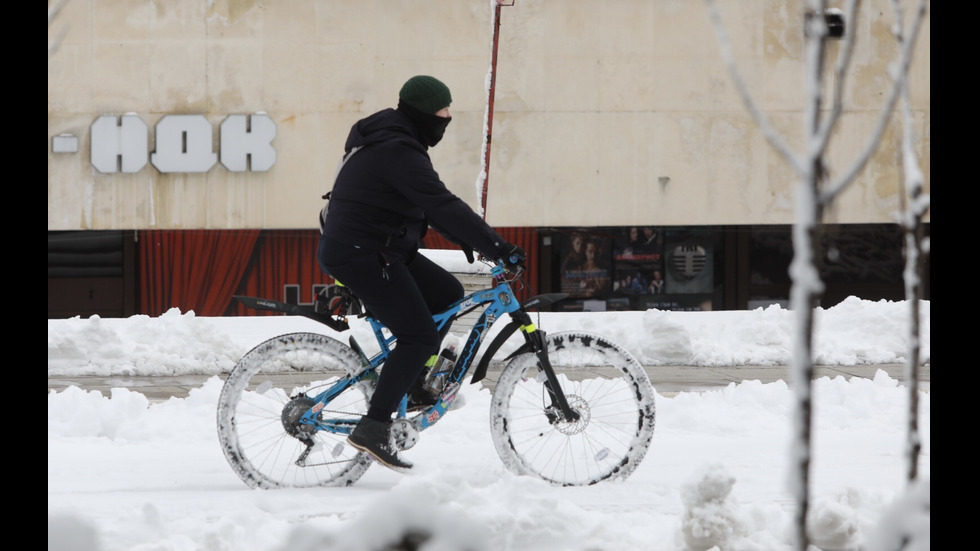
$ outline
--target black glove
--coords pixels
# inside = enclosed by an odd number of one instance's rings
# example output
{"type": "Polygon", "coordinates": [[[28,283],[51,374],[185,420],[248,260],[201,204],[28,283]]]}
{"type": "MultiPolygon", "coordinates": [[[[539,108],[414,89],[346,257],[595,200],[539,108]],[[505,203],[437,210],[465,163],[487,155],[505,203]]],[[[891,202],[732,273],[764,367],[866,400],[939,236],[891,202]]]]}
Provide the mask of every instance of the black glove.
{"type": "Polygon", "coordinates": [[[519,268],[525,267],[527,254],[524,249],[517,245],[505,242],[497,245],[497,255],[506,271],[515,272],[519,268]]]}

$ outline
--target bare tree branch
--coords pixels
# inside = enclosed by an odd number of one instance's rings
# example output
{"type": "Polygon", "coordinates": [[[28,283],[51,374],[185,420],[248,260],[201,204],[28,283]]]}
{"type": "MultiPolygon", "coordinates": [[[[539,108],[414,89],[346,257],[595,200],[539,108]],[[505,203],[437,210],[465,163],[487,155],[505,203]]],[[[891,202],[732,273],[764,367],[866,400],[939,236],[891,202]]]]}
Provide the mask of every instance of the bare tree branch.
{"type": "MultiPolygon", "coordinates": [[[[773,148],[788,161],[798,175],[796,198],[796,217],[793,227],[793,259],[790,265],[791,285],[791,305],[796,323],[791,374],[795,398],[790,481],[796,501],[793,536],[796,551],[805,551],[809,546],[807,527],[809,503],[812,415],[812,381],[814,370],[812,351],[814,312],[823,289],[819,268],[819,234],[824,211],[845,185],[853,180],[878,146],[900,91],[907,90],[907,75],[913,43],[922,19],[921,11],[914,20],[912,41],[902,44],[899,66],[883,112],[865,150],[839,183],[833,185],[830,192],[820,194],[829,174],[824,159],[832,131],[843,113],[843,90],[853,52],[858,0],[848,0],[844,42],[836,63],[832,105],[828,112],[823,109],[824,67],[829,30],[826,20],[826,0],[806,0],[804,43],[806,104],[804,118],[804,151],[798,155],[790,150],[772,128],[751,97],[735,65],[730,44],[714,0],[706,0],[724,58],[743,102],[773,148]]],[[[908,167],[907,174],[922,180],[916,167],[908,167]]],[[[911,146],[904,148],[913,157],[911,146]]],[[[924,10],[925,0],[921,0],[920,9],[924,10]]]]}
{"type": "MultiPolygon", "coordinates": [[[[919,166],[915,148],[914,118],[912,113],[907,77],[902,82],[901,93],[903,173],[903,211],[898,215],[905,239],[905,268],[904,273],[905,295],[910,307],[910,322],[908,333],[910,348],[904,370],[909,391],[908,426],[906,445],[907,481],[914,482],[918,475],[918,458],[921,447],[918,426],[918,378],[920,347],[919,301],[921,296],[921,277],[924,254],[922,219],[929,207],[929,197],[923,193],[924,177],[919,166]]],[[[892,0],[897,22],[895,30],[896,38],[900,45],[904,43],[902,23],[904,21],[899,0],[892,0]]],[[[920,14],[924,13],[925,5],[923,0],[919,6],[920,14]]]]}
{"type": "Polygon", "coordinates": [[[723,58],[734,82],[737,90],[745,106],[771,145],[791,166],[801,177],[805,174],[806,168],[802,160],[798,158],[771,126],[765,116],[755,103],[750,94],[738,70],[731,51],[731,45],[724,27],[721,17],[714,0],[706,0],[717,37],[720,43],[723,58]]]}
{"type": "MultiPolygon", "coordinates": [[[[914,45],[926,11],[926,0],[920,0],[917,12],[912,24],[912,30],[909,40],[901,44],[899,63],[894,72],[895,81],[873,132],[866,146],[853,165],[838,179],[831,184],[820,196],[821,203],[829,204],[854,180],[876,150],[887,127],[893,110],[907,79],[908,71],[911,61],[914,45]]],[[[896,24],[901,25],[901,20],[896,24]]]]}
{"type": "Polygon", "coordinates": [[[847,73],[852,57],[855,41],[854,31],[856,27],[857,9],[861,0],[847,0],[847,14],[844,18],[845,23],[844,34],[841,44],[840,52],[835,69],[835,80],[834,95],[831,113],[824,121],[819,133],[820,149],[819,153],[821,157],[825,152],[829,142],[833,127],[843,110],[843,94],[847,73]]]}

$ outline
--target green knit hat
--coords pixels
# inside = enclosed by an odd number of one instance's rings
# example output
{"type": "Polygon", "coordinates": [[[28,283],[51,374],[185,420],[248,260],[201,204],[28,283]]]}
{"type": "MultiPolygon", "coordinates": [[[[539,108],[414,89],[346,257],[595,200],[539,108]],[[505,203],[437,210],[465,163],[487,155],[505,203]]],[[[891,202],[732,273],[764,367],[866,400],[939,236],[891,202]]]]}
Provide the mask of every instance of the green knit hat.
{"type": "Polygon", "coordinates": [[[431,76],[419,75],[411,78],[402,87],[399,94],[399,99],[419,111],[429,114],[433,114],[451,104],[452,100],[449,88],[439,80],[431,76]]]}

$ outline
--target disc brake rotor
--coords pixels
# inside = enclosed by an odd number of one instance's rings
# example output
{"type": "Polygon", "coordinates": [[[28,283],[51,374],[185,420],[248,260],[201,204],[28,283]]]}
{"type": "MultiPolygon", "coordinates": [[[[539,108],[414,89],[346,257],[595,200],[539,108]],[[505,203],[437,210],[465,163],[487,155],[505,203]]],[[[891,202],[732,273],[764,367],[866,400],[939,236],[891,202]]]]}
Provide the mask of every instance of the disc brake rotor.
{"type": "Polygon", "coordinates": [[[568,421],[563,419],[559,419],[553,424],[556,430],[567,435],[572,435],[580,433],[588,426],[591,416],[591,411],[588,402],[580,396],[570,394],[566,396],[570,409],[577,413],[579,417],[574,421],[568,421]]]}

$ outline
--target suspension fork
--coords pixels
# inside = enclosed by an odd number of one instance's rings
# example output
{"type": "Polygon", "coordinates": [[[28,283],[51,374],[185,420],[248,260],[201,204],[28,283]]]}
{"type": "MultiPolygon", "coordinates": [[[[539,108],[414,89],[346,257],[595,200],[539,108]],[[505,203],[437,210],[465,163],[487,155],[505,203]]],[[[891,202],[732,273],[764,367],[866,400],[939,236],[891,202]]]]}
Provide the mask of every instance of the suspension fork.
{"type": "Polygon", "coordinates": [[[569,422],[575,422],[580,418],[579,414],[571,408],[564,393],[561,389],[555,372],[549,358],[545,332],[536,329],[529,315],[525,312],[511,314],[517,317],[520,327],[533,351],[537,356],[540,366],[546,377],[544,385],[551,400],[551,406],[561,412],[562,418],[569,422]]]}

